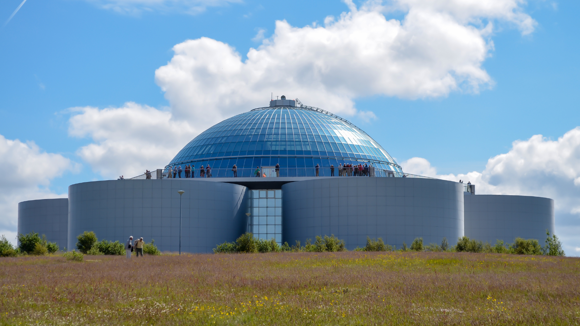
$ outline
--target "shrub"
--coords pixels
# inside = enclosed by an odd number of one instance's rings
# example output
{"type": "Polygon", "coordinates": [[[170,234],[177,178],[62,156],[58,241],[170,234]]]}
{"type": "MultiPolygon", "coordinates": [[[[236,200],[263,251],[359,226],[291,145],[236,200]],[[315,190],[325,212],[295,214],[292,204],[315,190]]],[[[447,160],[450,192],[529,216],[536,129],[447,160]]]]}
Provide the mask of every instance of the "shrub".
{"type": "Polygon", "coordinates": [[[114,242],[106,240],[100,240],[102,241],[98,241],[91,247],[95,248],[96,247],[98,251],[105,255],[124,255],[125,253],[125,249],[124,245],[117,241],[114,242]]]}
{"type": "Polygon", "coordinates": [[[88,250],[86,254],[89,255],[97,256],[98,255],[104,255],[104,253],[99,250],[98,246],[94,245],[91,249],[88,250]]]}
{"type": "Polygon", "coordinates": [[[313,251],[316,252],[326,252],[326,245],[324,241],[320,236],[316,236],[315,241],[313,247],[313,251]]]}
{"type": "Polygon", "coordinates": [[[49,253],[51,254],[56,252],[60,249],[59,248],[57,244],[52,242],[48,242],[46,245],[46,247],[49,253]]]}
{"type": "Polygon", "coordinates": [[[224,242],[213,249],[213,251],[215,254],[222,253],[236,253],[237,251],[237,247],[235,242],[230,242],[232,243],[226,242],[224,242]]]}
{"type": "Polygon", "coordinates": [[[493,247],[493,252],[496,253],[502,253],[506,254],[509,253],[509,249],[504,245],[504,241],[502,240],[496,240],[496,244],[493,247]]]}
{"type": "Polygon", "coordinates": [[[344,241],[339,239],[332,234],[330,237],[326,236],[324,236],[324,240],[325,250],[329,252],[341,252],[346,250],[344,241]]]}
{"type": "Polygon", "coordinates": [[[479,253],[483,251],[483,244],[481,241],[471,240],[467,237],[465,236],[461,238],[460,237],[455,247],[456,252],[470,252],[479,253]]]}
{"type": "Polygon", "coordinates": [[[237,248],[238,252],[249,253],[254,253],[258,251],[257,244],[257,242],[252,233],[245,233],[236,240],[237,248]]]}
{"type": "Polygon", "coordinates": [[[84,258],[84,256],[82,253],[74,251],[67,252],[63,254],[63,258],[64,257],[68,260],[82,262],[84,258]]]}
{"type": "Polygon", "coordinates": [[[287,242],[283,242],[285,243],[281,246],[281,251],[284,252],[288,252],[292,251],[292,249],[287,242]]]}
{"type": "Polygon", "coordinates": [[[413,251],[423,251],[424,247],[423,246],[423,239],[421,238],[415,238],[415,239],[411,245],[410,249],[413,251]]]}
{"type": "Polygon", "coordinates": [[[401,251],[402,251],[404,252],[409,250],[408,247],[404,241],[402,247],[401,251]]]}
{"type": "MultiPolygon", "coordinates": [[[[152,239],[151,243],[145,243],[143,247],[143,252],[150,255],[161,255],[161,253],[154,243],[154,239],[152,239]]],[[[234,246],[235,249],[235,244],[233,244],[234,246]]]]}
{"type": "Polygon", "coordinates": [[[16,257],[18,253],[17,252],[10,242],[8,241],[4,235],[0,238],[0,257],[16,257]]]}
{"type": "Polygon", "coordinates": [[[385,245],[381,237],[376,240],[372,239],[369,237],[367,237],[367,242],[365,247],[363,248],[358,248],[359,250],[357,251],[392,251],[395,249],[389,245],[385,245]]]}
{"type": "Polygon", "coordinates": [[[80,252],[86,254],[98,240],[94,232],[90,231],[90,232],[85,231],[85,232],[77,237],[77,241],[78,240],[76,245],[80,252]]]}
{"type": "Polygon", "coordinates": [[[36,255],[46,255],[48,252],[47,248],[40,243],[37,243],[36,242],[34,250],[29,254],[36,255]]]}
{"type": "Polygon", "coordinates": [[[19,248],[21,252],[30,253],[31,253],[35,250],[36,244],[41,242],[41,239],[38,233],[32,232],[29,233],[25,235],[21,234],[18,235],[19,248]]]}
{"type": "Polygon", "coordinates": [[[442,251],[447,251],[449,247],[448,242],[445,236],[443,239],[440,247],[442,251]]]}
{"type": "Polygon", "coordinates": [[[298,252],[302,251],[301,242],[298,240],[296,240],[295,243],[295,245],[291,247],[292,251],[294,252],[298,252]]]}
{"type": "Polygon", "coordinates": [[[547,229],[547,238],[545,242],[546,244],[543,249],[543,253],[546,255],[555,256],[565,256],[565,252],[563,251],[562,246],[558,238],[555,234],[551,237],[549,232],[547,229]]]}
{"type": "Polygon", "coordinates": [[[438,245],[434,243],[428,244],[430,245],[425,246],[424,250],[426,251],[437,252],[441,252],[442,250],[442,248],[438,245]]]}
{"type": "Polygon", "coordinates": [[[515,254],[534,255],[542,255],[542,249],[537,239],[528,239],[528,240],[520,238],[516,238],[514,244],[511,245],[512,249],[515,254]]]}

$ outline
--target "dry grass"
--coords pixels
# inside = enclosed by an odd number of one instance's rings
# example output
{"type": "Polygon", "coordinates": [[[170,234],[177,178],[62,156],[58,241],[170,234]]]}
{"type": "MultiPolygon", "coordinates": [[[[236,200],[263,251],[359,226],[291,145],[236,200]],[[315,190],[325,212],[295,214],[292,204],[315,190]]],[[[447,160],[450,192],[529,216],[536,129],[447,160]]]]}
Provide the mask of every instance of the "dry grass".
{"type": "Polygon", "coordinates": [[[193,324],[304,325],[308,324],[357,325],[414,324],[427,325],[580,325],[580,259],[535,256],[453,253],[373,253],[347,252],[318,254],[305,253],[161,256],[147,256],[143,259],[103,256],[86,256],[83,263],[70,262],[59,256],[47,257],[0,258],[0,324],[127,324],[193,324]]]}

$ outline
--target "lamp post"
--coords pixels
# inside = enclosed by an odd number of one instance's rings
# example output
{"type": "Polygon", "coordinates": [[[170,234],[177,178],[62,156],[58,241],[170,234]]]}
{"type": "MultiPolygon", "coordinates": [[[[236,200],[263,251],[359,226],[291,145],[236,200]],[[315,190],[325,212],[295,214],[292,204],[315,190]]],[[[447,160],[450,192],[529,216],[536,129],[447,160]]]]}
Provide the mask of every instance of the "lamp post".
{"type": "Polygon", "coordinates": [[[180,196],[180,215],[179,234],[179,255],[181,255],[181,248],[182,230],[182,196],[185,191],[181,190],[178,191],[178,192],[180,196]]]}

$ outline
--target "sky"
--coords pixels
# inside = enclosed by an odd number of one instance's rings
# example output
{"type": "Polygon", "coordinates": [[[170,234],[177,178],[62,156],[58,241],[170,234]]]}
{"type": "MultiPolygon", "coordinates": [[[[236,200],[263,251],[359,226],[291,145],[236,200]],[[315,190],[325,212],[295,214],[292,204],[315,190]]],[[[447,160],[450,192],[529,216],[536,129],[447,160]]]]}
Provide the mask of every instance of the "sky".
{"type": "Polygon", "coordinates": [[[477,193],[542,196],[555,199],[556,231],[568,256],[580,256],[580,109],[576,90],[580,87],[579,1],[545,0],[388,0],[350,1],[168,0],[1,0],[0,5],[0,166],[0,232],[13,242],[16,234],[18,201],[67,196],[69,184],[129,176],[165,166],[181,148],[202,131],[225,118],[268,104],[271,94],[298,98],[305,104],[320,107],[352,121],[379,142],[408,172],[451,180],[466,180],[476,184],[477,193]]]}

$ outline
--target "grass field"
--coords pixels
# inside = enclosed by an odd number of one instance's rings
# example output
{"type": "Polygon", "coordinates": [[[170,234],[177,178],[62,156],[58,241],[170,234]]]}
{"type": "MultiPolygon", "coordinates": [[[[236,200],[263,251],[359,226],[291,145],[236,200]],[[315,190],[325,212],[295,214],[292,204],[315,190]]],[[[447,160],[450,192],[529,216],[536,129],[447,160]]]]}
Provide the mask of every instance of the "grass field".
{"type": "Polygon", "coordinates": [[[107,256],[85,256],[85,262],[70,262],[59,256],[0,258],[0,324],[127,325],[215,324],[220,325],[384,325],[388,324],[439,325],[580,325],[580,259],[555,257],[457,253],[401,252],[377,253],[346,252],[342,253],[297,253],[163,256],[147,256],[142,259],[107,256]]]}

